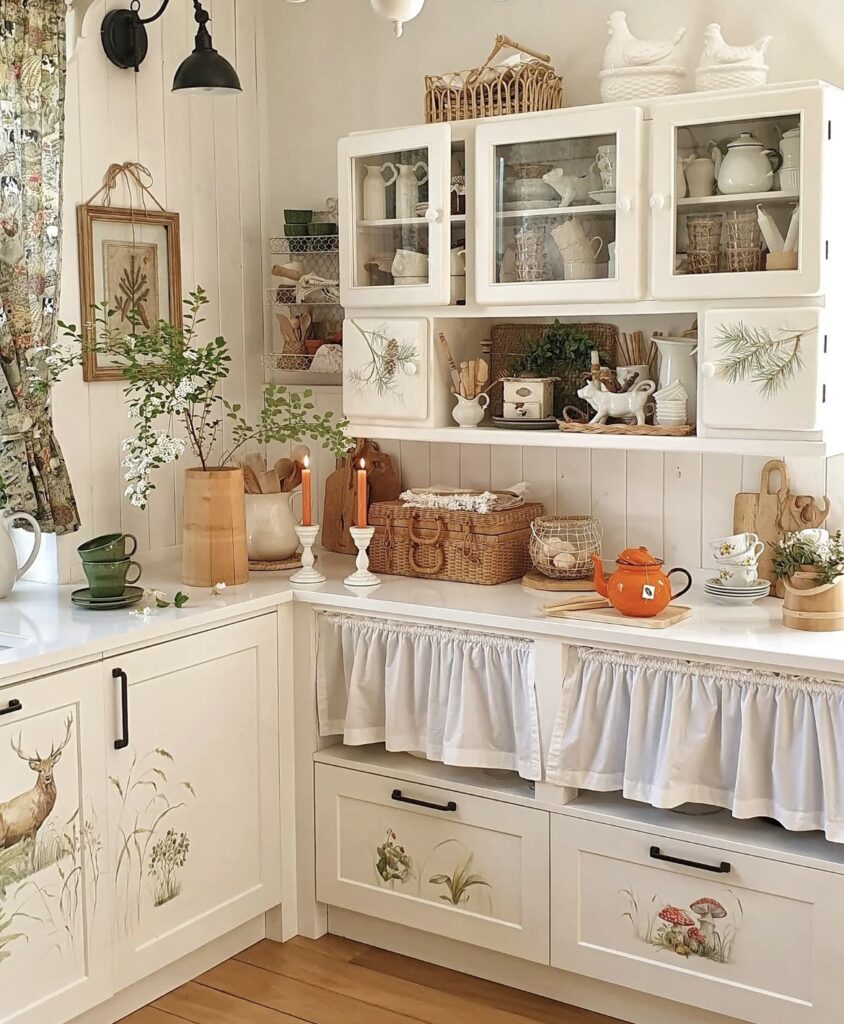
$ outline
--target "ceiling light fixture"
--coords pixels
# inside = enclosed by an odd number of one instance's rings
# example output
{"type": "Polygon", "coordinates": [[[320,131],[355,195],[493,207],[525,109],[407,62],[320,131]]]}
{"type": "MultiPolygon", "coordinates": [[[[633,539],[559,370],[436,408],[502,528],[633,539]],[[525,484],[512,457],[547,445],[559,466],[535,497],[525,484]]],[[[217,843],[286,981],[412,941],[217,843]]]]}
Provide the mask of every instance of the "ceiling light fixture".
{"type": "MultiPolygon", "coordinates": [[[[235,68],[215,50],[207,26],[210,17],[198,0],[193,0],[197,29],[194,50],[180,65],[174,77],[173,91],[198,90],[219,93],[231,93],[243,91],[235,68]]],[[[129,8],[110,11],[103,20],[101,34],[104,51],[111,62],[120,68],[138,70],[148,51],[148,40],[145,26],[159,19],[168,7],[170,0],[164,0],[158,12],[149,18],[140,18],[140,0],[132,0],[129,8]]]]}
{"type": "MultiPolygon", "coordinates": [[[[376,14],[392,22],[394,26],[395,36],[402,37],[404,23],[414,19],[423,9],[425,0],[370,0],[370,5],[376,14]]],[[[306,0],[288,0],[289,3],[303,4],[306,0]]]]}

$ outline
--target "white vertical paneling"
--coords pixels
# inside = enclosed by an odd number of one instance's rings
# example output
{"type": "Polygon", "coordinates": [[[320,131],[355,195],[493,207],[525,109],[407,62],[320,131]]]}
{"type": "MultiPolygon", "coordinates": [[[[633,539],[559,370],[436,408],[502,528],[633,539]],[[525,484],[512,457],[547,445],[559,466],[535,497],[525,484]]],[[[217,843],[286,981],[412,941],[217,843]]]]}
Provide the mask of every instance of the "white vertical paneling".
{"type": "Polygon", "coordinates": [[[457,487],[461,486],[460,475],[460,450],[457,444],[434,443],[428,446],[428,461],[431,484],[437,486],[457,487]]]}
{"type": "Polygon", "coordinates": [[[592,451],[591,456],[591,501],[592,513],[599,518],[602,524],[604,538],[602,552],[605,558],[612,559],[627,546],[626,515],[626,453],[622,451],[592,451]]]}
{"type": "Polygon", "coordinates": [[[556,450],[556,506],[558,515],[590,515],[592,508],[591,481],[591,464],[590,451],[583,449],[561,449],[556,450]]]}
{"type": "Polygon", "coordinates": [[[523,456],[523,448],[511,446],[492,446],[490,455],[491,465],[491,489],[506,489],[524,481],[523,456]]]}
{"type": "Polygon", "coordinates": [[[826,460],[820,457],[811,456],[809,457],[790,457],[785,460],[789,474],[790,492],[795,495],[809,495],[819,499],[824,495],[827,484],[826,473],[826,460]]]}
{"type": "MultiPolygon", "coordinates": [[[[407,488],[427,486],[431,483],[429,453],[429,445],[425,442],[410,442],[402,441],[401,446],[401,460],[403,485],[407,488]]],[[[436,479],[435,483],[442,483],[436,479]]]]}
{"type": "Polygon", "coordinates": [[[839,455],[827,460],[826,487],[826,495],[830,498],[831,508],[828,525],[831,530],[837,530],[844,529],[844,455],[839,455]]]}
{"type": "Polygon", "coordinates": [[[626,523],[627,545],[647,546],[653,554],[662,557],[664,541],[664,508],[663,497],[664,475],[664,459],[662,453],[654,452],[632,451],[627,454],[626,523]]]}
{"type": "Polygon", "coordinates": [[[665,454],[664,461],[663,497],[664,506],[663,529],[663,559],[672,566],[680,565],[693,568],[701,566],[701,491],[702,477],[701,456],[694,454],[665,454]]]}
{"type": "Polygon", "coordinates": [[[490,446],[473,445],[459,445],[460,477],[460,486],[485,490],[491,486],[491,459],[490,446]]]}
{"type": "Polygon", "coordinates": [[[760,483],[761,475],[764,465],[770,460],[762,456],[748,456],[742,456],[742,481],[741,492],[758,492],[760,483]]]}
{"type": "Polygon", "coordinates": [[[523,473],[525,480],[529,485],[528,498],[532,501],[542,502],[546,514],[552,517],[557,511],[556,499],[557,485],[556,451],[552,448],[531,447],[523,449],[523,473]]]}
{"type": "Polygon", "coordinates": [[[704,456],[702,460],[702,505],[701,510],[703,567],[714,567],[716,563],[707,542],[722,536],[730,536],[733,532],[733,515],[735,495],[741,490],[742,478],[742,459],[740,455],[717,454],[704,456]]]}

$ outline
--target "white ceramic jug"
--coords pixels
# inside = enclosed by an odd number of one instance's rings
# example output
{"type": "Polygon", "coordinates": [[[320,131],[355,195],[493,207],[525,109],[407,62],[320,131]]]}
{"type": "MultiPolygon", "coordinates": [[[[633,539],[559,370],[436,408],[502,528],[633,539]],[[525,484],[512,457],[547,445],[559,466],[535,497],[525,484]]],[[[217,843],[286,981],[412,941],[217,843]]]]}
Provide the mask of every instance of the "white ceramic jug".
{"type": "Polygon", "coordinates": [[[40,550],[41,538],[41,530],[39,524],[31,515],[21,512],[11,514],[1,519],[5,530],[0,531],[0,599],[5,598],[11,593],[17,581],[27,572],[34,562],[40,550]],[[22,566],[18,566],[16,549],[9,531],[16,520],[24,520],[32,526],[34,532],[32,549],[28,557],[22,566]]]}
{"type": "Polygon", "coordinates": [[[659,386],[660,390],[677,381],[683,384],[688,396],[687,409],[687,421],[691,424],[696,423],[697,379],[697,339],[690,339],[679,337],[665,337],[656,335],[651,338],[658,348],[660,358],[659,371],[659,386]]]}
{"type": "Polygon", "coordinates": [[[483,419],[486,409],[489,404],[489,396],[484,393],[472,399],[468,399],[459,394],[455,394],[456,404],[452,414],[455,421],[462,428],[476,427],[483,419]]]}
{"type": "Polygon", "coordinates": [[[290,506],[293,496],[301,495],[299,491],[290,493],[246,494],[245,499],[248,556],[251,561],[276,561],[290,558],[298,549],[299,541],[295,528],[298,522],[290,506]]]}
{"type": "Polygon", "coordinates": [[[386,190],[397,178],[399,173],[395,165],[389,162],[379,165],[365,165],[366,174],[363,184],[363,220],[386,220],[386,190]],[[384,173],[385,169],[390,172],[390,177],[385,180],[384,173]]]}
{"type": "MultiPolygon", "coordinates": [[[[695,154],[690,156],[684,161],[688,195],[692,197],[705,197],[713,195],[715,183],[716,167],[715,158],[707,156],[699,156],[695,154]]],[[[711,143],[711,151],[720,153],[714,143],[711,143]]]]}
{"type": "Polygon", "coordinates": [[[428,168],[424,162],[419,161],[415,164],[399,164],[396,182],[396,218],[413,218],[417,216],[416,209],[419,202],[419,186],[428,181],[428,168]],[[424,172],[422,179],[417,177],[417,171],[420,167],[424,172]]]}

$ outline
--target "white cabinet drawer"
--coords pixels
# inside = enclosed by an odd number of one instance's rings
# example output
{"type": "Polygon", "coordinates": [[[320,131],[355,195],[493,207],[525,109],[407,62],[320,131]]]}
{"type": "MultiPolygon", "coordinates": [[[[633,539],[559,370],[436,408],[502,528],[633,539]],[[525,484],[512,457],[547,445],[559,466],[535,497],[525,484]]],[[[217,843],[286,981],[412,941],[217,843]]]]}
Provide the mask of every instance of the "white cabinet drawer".
{"type": "Polygon", "coordinates": [[[822,1024],[839,1019],[840,1009],[833,1013],[833,987],[841,969],[836,966],[837,908],[844,897],[844,877],[836,874],[725,851],[708,844],[683,842],[621,827],[554,815],[551,828],[552,908],[551,964],[558,967],[758,1024],[822,1024]],[[665,856],[692,863],[673,863],[665,856]]]}
{"type": "Polygon", "coordinates": [[[317,898],[322,902],[542,963],[548,964],[549,912],[548,813],[450,791],[326,765],[316,765],[317,843],[317,898]]]}

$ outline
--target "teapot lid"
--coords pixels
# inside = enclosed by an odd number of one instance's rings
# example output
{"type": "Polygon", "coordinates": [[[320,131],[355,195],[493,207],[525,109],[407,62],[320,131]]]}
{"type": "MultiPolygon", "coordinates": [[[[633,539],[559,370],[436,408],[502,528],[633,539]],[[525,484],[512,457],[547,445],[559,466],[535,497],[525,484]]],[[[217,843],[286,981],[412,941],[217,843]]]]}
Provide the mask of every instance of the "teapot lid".
{"type": "Polygon", "coordinates": [[[756,147],[763,148],[761,143],[751,132],[743,132],[735,139],[727,144],[727,149],[746,147],[756,147]]]}
{"type": "Polygon", "coordinates": [[[663,560],[656,557],[651,554],[646,547],[642,546],[637,548],[628,548],[621,552],[617,560],[619,564],[639,566],[659,566],[663,564],[663,560]]]}

